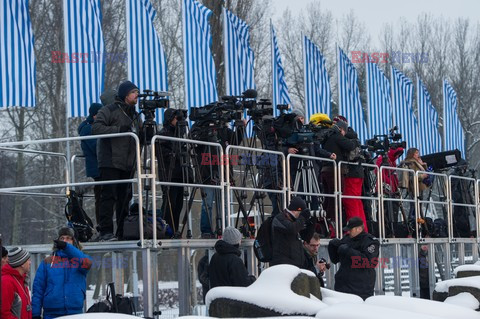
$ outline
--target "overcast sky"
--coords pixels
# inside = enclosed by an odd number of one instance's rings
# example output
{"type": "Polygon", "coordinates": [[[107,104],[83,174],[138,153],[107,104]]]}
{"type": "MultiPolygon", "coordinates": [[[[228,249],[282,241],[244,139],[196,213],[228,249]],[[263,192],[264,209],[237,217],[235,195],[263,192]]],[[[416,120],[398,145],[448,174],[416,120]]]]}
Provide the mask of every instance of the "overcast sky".
{"type": "MultiPolygon", "coordinates": [[[[381,33],[384,23],[391,22],[397,22],[399,17],[403,16],[410,22],[415,22],[419,13],[425,12],[430,13],[435,16],[443,16],[447,18],[467,17],[476,24],[480,22],[480,0],[317,0],[320,4],[320,8],[330,10],[335,18],[339,18],[353,10],[360,21],[364,22],[368,32],[370,33],[372,43],[375,47],[379,42],[378,38],[381,33]]],[[[285,9],[289,8],[295,15],[305,9],[308,3],[314,0],[272,0],[273,5],[275,12],[275,18],[279,18],[285,9]]]]}

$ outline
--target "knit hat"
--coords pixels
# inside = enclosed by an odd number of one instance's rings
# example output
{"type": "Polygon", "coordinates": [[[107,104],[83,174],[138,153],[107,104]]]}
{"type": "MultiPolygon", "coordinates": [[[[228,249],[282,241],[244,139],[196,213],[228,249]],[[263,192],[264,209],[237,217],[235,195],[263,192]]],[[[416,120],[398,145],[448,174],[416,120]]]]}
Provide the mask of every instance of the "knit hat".
{"type": "Polygon", "coordinates": [[[239,230],[233,227],[229,226],[224,229],[222,238],[223,240],[224,241],[231,245],[239,245],[243,236],[242,235],[239,230]]]}
{"type": "Polygon", "coordinates": [[[117,94],[117,92],[113,89],[108,89],[101,93],[100,99],[102,103],[104,106],[112,104],[115,102],[115,98],[117,94]]]}
{"type": "Polygon", "coordinates": [[[296,114],[296,118],[300,117],[304,117],[305,119],[305,114],[303,110],[299,108],[296,108],[292,110],[292,113],[296,114]]]}
{"type": "Polygon", "coordinates": [[[99,103],[92,103],[89,109],[89,116],[93,117],[93,116],[97,115],[98,112],[103,105],[99,103]]]}
{"type": "Polygon", "coordinates": [[[172,108],[169,108],[164,111],[164,116],[163,123],[164,125],[168,125],[174,118],[177,110],[172,108]]]}
{"type": "Polygon", "coordinates": [[[3,245],[2,247],[2,258],[3,258],[8,255],[8,251],[3,245]]]}
{"type": "Polygon", "coordinates": [[[16,247],[11,250],[10,250],[8,254],[9,260],[8,262],[11,267],[14,268],[22,266],[25,262],[27,262],[30,257],[30,253],[26,250],[21,248],[22,247],[16,247]]]}
{"type": "Polygon", "coordinates": [[[62,227],[58,232],[58,238],[60,238],[62,236],[70,236],[73,240],[75,237],[75,232],[73,228],[67,227],[62,227]]]}
{"type": "Polygon", "coordinates": [[[138,90],[138,87],[130,81],[126,81],[122,83],[121,83],[118,89],[118,98],[123,101],[124,101],[127,95],[133,90],[138,90]]]}
{"type": "Polygon", "coordinates": [[[288,210],[293,211],[301,211],[306,209],[307,207],[305,202],[302,198],[297,196],[298,197],[292,197],[288,207],[288,210]]]}

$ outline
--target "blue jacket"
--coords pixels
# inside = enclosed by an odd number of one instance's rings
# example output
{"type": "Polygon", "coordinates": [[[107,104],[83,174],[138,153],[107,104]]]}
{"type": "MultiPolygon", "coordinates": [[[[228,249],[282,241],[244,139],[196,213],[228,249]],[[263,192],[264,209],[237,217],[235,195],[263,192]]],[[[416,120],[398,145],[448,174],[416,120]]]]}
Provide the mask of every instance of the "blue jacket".
{"type": "Polygon", "coordinates": [[[86,277],[91,265],[91,258],[71,244],[67,244],[66,249],[56,251],[53,256],[47,257],[39,266],[35,276],[33,285],[32,308],[32,316],[40,316],[43,308],[43,318],[55,318],[59,316],[83,313],[83,308],[86,291],[86,277]]]}
{"type": "MultiPolygon", "coordinates": [[[[99,173],[96,150],[97,146],[97,139],[91,139],[87,140],[81,140],[81,147],[83,151],[85,157],[86,169],[86,176],[94,178],[99,177],[99,173]]],[[[89,116],[86,120],[81,123],[78,128],[78,134],[81,136],[88,136],[92,135],[92,128],[93,118],[89,116]]]]}

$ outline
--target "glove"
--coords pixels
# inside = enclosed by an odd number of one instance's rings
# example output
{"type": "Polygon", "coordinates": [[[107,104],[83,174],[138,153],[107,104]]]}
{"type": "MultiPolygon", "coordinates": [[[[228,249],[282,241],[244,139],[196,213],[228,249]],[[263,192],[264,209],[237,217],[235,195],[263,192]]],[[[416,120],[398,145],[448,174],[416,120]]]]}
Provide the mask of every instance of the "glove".
{"type": "Polygon", "coordinates": [[[305,220],[309,220],[311,216],[310,211],[308,208],[303,210],[302,210],[300,214],[300,216],[304,217],[305,220]]]}
{"type": "Polygon", "coordinates": [[[338,248],[341,244],[341,243],[340,239],[336,238],[334,240],[333,238],[330,242],[329,241],[330,245],[337,247],[337,250],[338,248]]]}
{"type": "Polygon", "coordinates": [[[338,252],[339,255],[344,255],[347,251],[349,249],[347,244],[341,244],[338,248],[337,252],[338,252]]]}
{"type": "Polygon", "coordinates": [[[122,125],[121,127],[120,125],[119,132],[119,133],[128,132],[132,131],[131,130],[131,127],[126,125],[122,125]]]}
{"type": "Polygon", "coordinates": [[[54,240],[54,247],[57,249],[62,250],[66,248],[67,247],[67,243],[63,241],[59,240],[54,240]]]}

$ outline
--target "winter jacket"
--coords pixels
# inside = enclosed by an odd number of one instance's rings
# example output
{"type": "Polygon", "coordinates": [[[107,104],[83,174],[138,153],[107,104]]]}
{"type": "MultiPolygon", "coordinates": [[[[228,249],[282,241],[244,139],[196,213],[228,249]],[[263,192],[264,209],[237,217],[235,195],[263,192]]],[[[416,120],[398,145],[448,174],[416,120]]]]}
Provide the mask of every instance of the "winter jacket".
{"type": "MultiPolygon", "coordinates": [[[[426,171],[426,164],[423,165],[414,159],[412,157],[411,159],[407,159],[401,162],[398,167],[401,167],[411,169],[415,171],[415,172],[420,171],[426,171]]],[[[413,176],[411,172],[402,172],[402,177],[400,181],[400,186],[408,189],[409,192],[413,194],[414,192],[414,186],[412,182],[413,176]]],[[[422,174],[419,174],[418,177],[419,193],[429,188],[423,183],[424,177],[422,177],[422,174]]]]}
{"type": "MultiPolygon", "coordinates": [[[[133,106],[128,105],[121,100],[117,99],[114,104],[107,105],[100,109],[92,126],[92,135],[119,133],[122,126],[126,126],[130,127],[132,131],[139,134],[141,126],[138,114],[133,106]]],[[[135,142],[132,137],[118,137],[114,138],[99,139],[97,145],[98,168],[114,168],[125,171],[129,171],[133,169],[136,157],[135,142]]]]}
{"type": "MultiPolygon", "coordinates": [[[[183,175],[181,163],[181,152],[180,147],[184,147],[184,143],[175,142],[163,140],[158,140],[156,147],[156,156],[158,161],[158,170],[160,179],[164,181],[179,182],[183,182],[183,175]]],[[[163,136],[175,137],[175,127],[170,124],[163,123],[165,124],[159,134],[163,136]]],[[[193,175],[193,171],[188,172],[193,175]]],[[[194,177],[193,176],[189,176],[189,179],[194,177]]],[[[186,152],[186,148],[184,151],[186,152]]]]}
{"type": "MultiPolygon", "coordinates": [[[[339,130],[335,126],[334,128],[329,129],[328,136],[325,141],[323,145],[323,149],[331,153],[336,153],[336,161],[337,163],[341,161],[347,161],[347,153],[355,149],[358,143],[356,140],[347,138],[341,134],[339,130]]],[[[322,171],[332,170],[332,166],[329,162],[328,164],[323,164],[322,171]]]]}
{"type": "Polygon", "coordinates": [[[374,294],[375,277],[376,273],[374,268],[378,267],[379,245],[379,241],[369,233],[363,232],[353,238],[346,236],[340,240],[334,239],[329,242],[328,250],[331,261],[335,264],[340,262],[340,266],[335,276],[335,291],[349,293],[357,295],[364,299],[374,294]]]}
{"type": "Polygon", "coordinates": [[[1,270],[1,314],[0,318],[5,319],[31,319],[32,317],[30,294],[26,280],[26,274],[22,276],[19,272],[8,264],[5,264],[1,270]]]}
{"type": "Polygon", "coordinates": [[[208,275],[210,283],[210,289],[219,286],[229,286],[246,287],[255,281],[255,277],[249,276],[243,261],[240,257],[241,253],[238,248],[222,240],[216,241],[215,248],[216,252],[212,257],[208,269],[208,275]]]}
{"type": "Polygon", "coordinates": [[[36,273],[33,285],[32,308],[33,316],[40,316],[43,308],[43,317],[53,318],[64,315],[82,314],[86,291],[86,277],[92,263],[91,258],[73,245],[68,243],[65,249],[56,251],[53,256],[47,257],[39,266],[36,273]]]}
{"type": "MultiPolygon", "coordinates": [[[[382,176],[385,193],[389,195],[395,194],[398,191],[399,183],[397,171],[388,169],[383,169],[382,176]]],[[[387,153],[387,163],[383,163],[383,155],[378,156],[376,163],[378,167],[384,166],[396,168],[397,166],[396,161],[403,153],[403,148],[397,148],[395,149],[390,149],[387,153]]]]}
{"type": "MultiPolygon", "coordinates": [[[[85,158],[86,172],[86,176],[89,177],[95,178],[99,177],[99,174],[97,158],[97,139],[89,139],[87,140],[81,140],[81,147],[83,151],[85,158]]],[[[93,117],[88,116],[86,120],[81,123],[78,128],[78,132],[79,136],[88,136],[92,135],[92,129],[93,117]]]]}
{"type": "Polygon", "coordinates": [[[304,247],[305,263],[301,268],[304,269],[308,270],[314,273],[318,279],[321,287],[325,287],[325,284],[323,278],[324,273],[318,270],[316,266],[318,260],[318,256],[316,255],[311,255],[309,251],[304,247]]]}
{"type": "MultiPolygon", "coordinates": [[[[361,161],[351,165],[348,165],[347,168],[346,177],[357,178],[364,178],[364,167],[360,165],[361,161]]],[[[357,133],[350,127],[349,127],[345,137],[346,138],[355,143],[355,145],[354,149],[358,146],[360,146],[360,141],[359,141],[357,133]]],[[[349,152],[348,150],[345,154],[346,160],[348,160],[348,156],[349,152]]]]}
{"type": "Polygon", "coordinates": [[[314,224],[306,221],[304,217],[300,216],[297,218],[293,217],[286,209],[283,212],[276,215],[272,221],[273,235],[273,251],[272,260],[269,265],[288,264],[296,266],[300,268],[305,264],[305,256],[303,250],[302,238],[301,233],[310,233],[310,229],[314,229],[314,224]]]}

